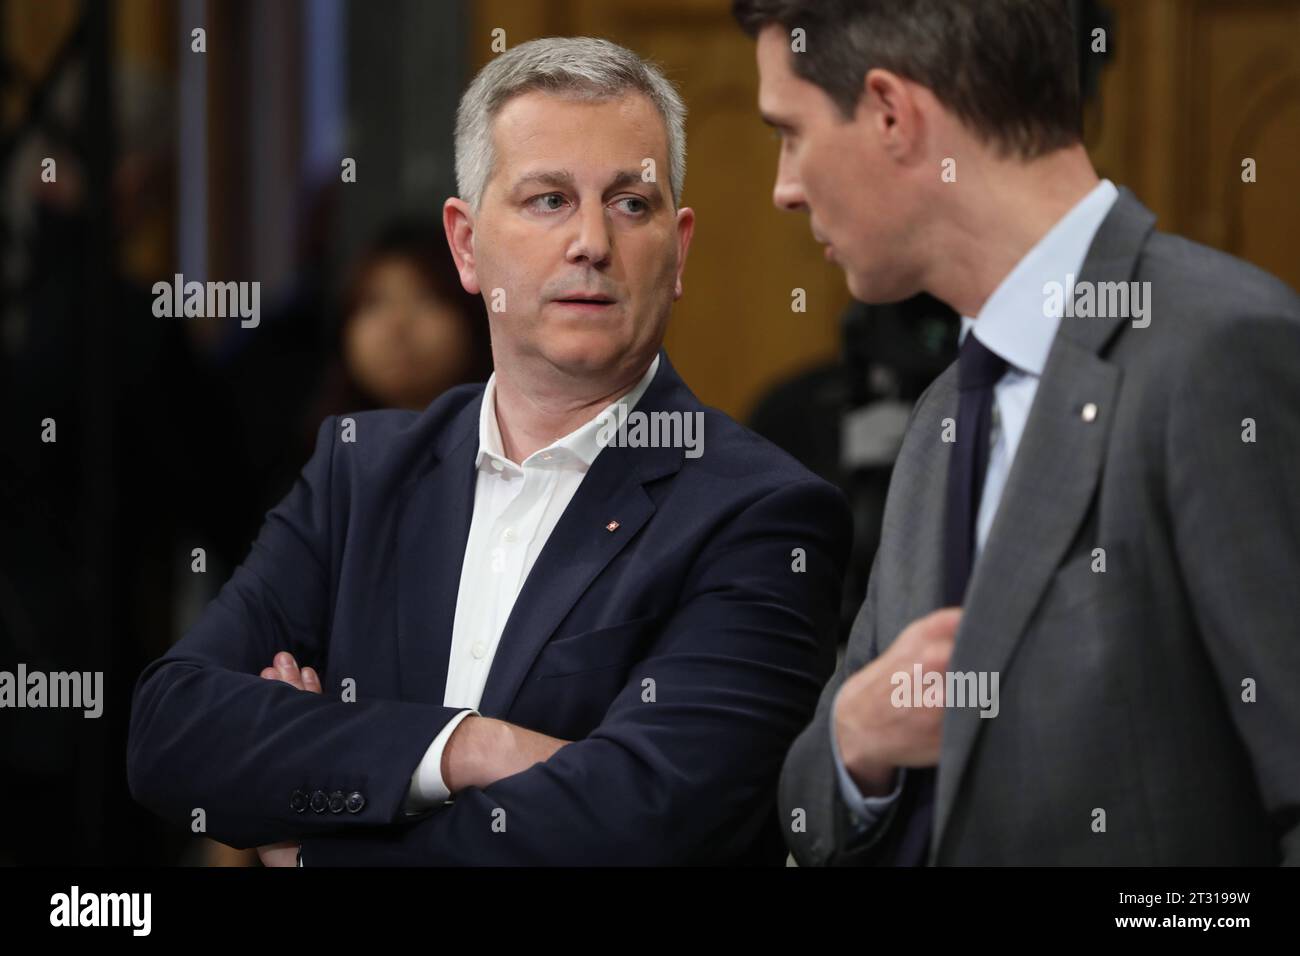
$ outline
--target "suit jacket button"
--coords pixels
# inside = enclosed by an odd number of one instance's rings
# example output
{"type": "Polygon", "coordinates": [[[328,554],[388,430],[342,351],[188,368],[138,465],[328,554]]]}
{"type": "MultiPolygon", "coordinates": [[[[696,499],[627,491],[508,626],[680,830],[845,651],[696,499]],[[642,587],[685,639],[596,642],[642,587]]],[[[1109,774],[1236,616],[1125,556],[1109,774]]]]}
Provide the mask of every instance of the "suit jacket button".
{"type": "Polygon", "coordinates": [[[324,813],[328,805],[328,800],[327,796],[323,790],[316,790],[312,793],[311,800],[311,807],[314,813],[324,813]]]}
{"type": "Polygon", "coordinates": [[[329,793],[329,812],[336,814],[342,812],[345,805],[345,800],[343,792],[340,789],[329,793]]]}
{"type": "Polygon", "coordinates": [[[293,811],[297,813],[303,813],[307,809],[308,803],[307,795],[300,789],[295,789],[291,797],[290,806],[293,811]]]}
{"type": "Polygon", "coordinates": [[[346,796],[346,809],[351,813],[357,813],[361,811],[365,804],[365,799],[360,791],[354,791],[346,796]]]}

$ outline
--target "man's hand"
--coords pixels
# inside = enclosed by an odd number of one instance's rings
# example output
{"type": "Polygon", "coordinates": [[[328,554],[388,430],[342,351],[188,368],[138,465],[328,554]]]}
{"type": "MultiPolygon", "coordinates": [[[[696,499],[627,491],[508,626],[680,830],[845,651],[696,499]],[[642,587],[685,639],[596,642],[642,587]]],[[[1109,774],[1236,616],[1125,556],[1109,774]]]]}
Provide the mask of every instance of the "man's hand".
{"type": "Polygon", "coordinates": [[[286,842],[264,845],[257,848],[259,859],[264,867],[296,867],[299,843],[290,841],[286,842]]]}
{"type": "Polygon", "coordinates": [[[865,796],[884,796],[892,790],[896,767],[936,766],[939,758],[944,707],[896,707],[891,703],[892,677],[901,671],[912,678],[914,664],[920,663],[923,673],[946,671],[961,618],[961,608],[945,608],[910,623],[881,656],[846,679],[837,698],[833,718],[837,742],[847,770],[865,796]]]}
{"type": "Polygon", "coordinates": [[[537,763],[543,762],[569,742],[496,719],[472,715],[462,720],[448,740],[442,754],[441,773],[447,789],[453,794],[468,787],[485,787],[501,779],[523,771],[537,763]]]}
{"type": "MultiPolygon", "coordinates": [[[[275,655],[273,665],[261,670],[260,677],[270,680],[280,680],[290,684],[300,690],[316,693],[322,693],[321,683],[317,673],[310,667],[299,668],[292,655],[286,652],[281,652],[275,655]]],[[[267,867],[296,866],[299,844],[292,841],[259,846],[257,851],[262,864],[267,867]]]]}
{"type": "Polygon", "coordinates": [[[322,693],[321,681],[315,670],[309,666],[300,670],[291,654],[282,651],[275,655],[273,666],[262,669],[260,676],[265,679],[280,680],[290,684],[298,689],[316,693],[322,693]]]}

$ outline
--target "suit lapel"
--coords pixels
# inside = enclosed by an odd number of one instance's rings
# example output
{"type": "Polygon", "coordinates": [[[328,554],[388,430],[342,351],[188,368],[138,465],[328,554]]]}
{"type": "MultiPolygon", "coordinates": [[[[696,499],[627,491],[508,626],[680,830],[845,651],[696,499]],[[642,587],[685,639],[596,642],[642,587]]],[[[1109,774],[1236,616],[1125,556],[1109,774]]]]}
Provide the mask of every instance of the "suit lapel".
{"type": "MultiPolygon", "coordinates": [[[[533,662],[570,610],[610,561],[631,542],[656,509],[643,485],[680,469],[684,456],[681,448],[633,448],[610,446],[600,451],[535,562],[509,616],[491,667],[480,706],[482,714],[501,717],[509,710],[533,662]],[[612,532],[605,526],[616,520],[618,527],[612,532]]],[[[700,409],[661,351],[659,371],[635,408],[639,411],[688,411],[700,409]]]]}
{"type": "Polygon", "coordinates": [[[941,441],[945,419],[956,419],[958,401],[957,366],[953,363],[932,383],[908,431],[909,438],[901,450],[894,472],[897,480],[891,483],[890,497],[898,496],[898,515],[887,509],[881,541],[892,542],[888,555],[892,567],[878,568],[896,594],[880,595],[877,602],[888,613],[878,629],[882,651],[910,622],[935,610],[942,605],[944,573],[945,511],[941,504],[945,499],[951,443],[941,441]]]}
{"type": "Polygon", "coordinates": [[[452,632],[462,563],[474,500],[476,476],[474,462],[478,448],[477,426],[481,401],[481,397],[465,406],[445,431],[445,437],[438,444],[431,467],[421,471],[402,488],[403,502],[398,513],[396,574],[398,601],[398,670],[403,699],[441,705],[444,698],[452,632]]]}
{"type": "MultiPolygon", "coordinates": [[[[1099,480],[1120,383],[1120,371],[1097,355],[1127,318],[1064,318],[1054,339],[994,522],[967,592],[962,624],[948,669],[954,672],[996,672],[1004,684],[1012,657],[1040,600],[1084,520],[1099,480]],[[1090,419],[1082,411],[1090,404],[1096,407],[1090,419]]],[[[1096,235],[1080,275],[1079,282],[1128,281],[1155,219],[1124,189],[1096,235]]],[[[942,750],[937,783],[935,837],[931,842],[931,860],[935,859],[971,752],[986,721],[975,707],[949,708],[944,715],[942,750]]]]}

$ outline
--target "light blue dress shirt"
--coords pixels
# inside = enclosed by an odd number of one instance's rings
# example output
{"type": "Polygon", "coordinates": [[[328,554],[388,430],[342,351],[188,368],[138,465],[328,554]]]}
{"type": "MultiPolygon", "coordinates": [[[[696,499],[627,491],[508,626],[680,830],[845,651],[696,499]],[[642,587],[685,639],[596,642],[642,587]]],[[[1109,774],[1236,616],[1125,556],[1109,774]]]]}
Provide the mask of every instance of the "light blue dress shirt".
{"type": "MultiPolygon", "coordinates": [[[[976,559],[981,553],[994,519],[1061,316],[1045,289],[1054,281],[1067,290],[1079,274],[1096,233],[1118,196],[1118,190],[1110,180],[1102,180],[1041,238],[994,290],[975,318],[961,317],[960,342],[970,333],[1011,366],[995,385],[990,454],[976,524],[976,559]]],[[[840,790],[859,835],[870,831],[901,793],[904,771],[900,768],[894,793],[883,797],[863,797],[848,773],[839,754],[833,720],[830,721],[831,745],[840,790]]]]}

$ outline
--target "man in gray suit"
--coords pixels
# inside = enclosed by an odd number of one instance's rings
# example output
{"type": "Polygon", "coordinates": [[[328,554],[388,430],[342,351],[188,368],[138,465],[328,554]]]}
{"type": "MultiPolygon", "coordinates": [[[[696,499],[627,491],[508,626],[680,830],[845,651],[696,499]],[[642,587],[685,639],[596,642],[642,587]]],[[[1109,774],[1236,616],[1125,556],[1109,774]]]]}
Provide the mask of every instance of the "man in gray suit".
{"type": "Polygon", "coordinates": [[[804,212],[859,300],[886,303],[926,290],[964,315],[961,357],[919,399],[897,459],[871,581],[842,662],[784,764],[779,798],[789,846],[800,864],[1300,864],[1300,299],[1281,282],[1237,259],[1153,230],[1154,218],[1130,193],[1098,178],[1081,143],[1074,30],[1064,0],[737,0],[734,14],[757,41],[761,112],[782,138],[775,202],[804,212]]]}

